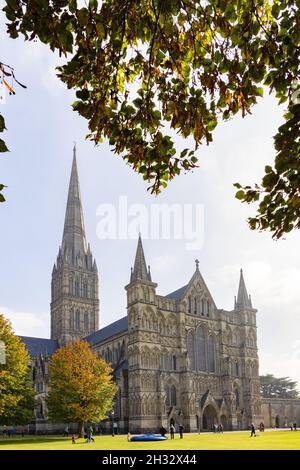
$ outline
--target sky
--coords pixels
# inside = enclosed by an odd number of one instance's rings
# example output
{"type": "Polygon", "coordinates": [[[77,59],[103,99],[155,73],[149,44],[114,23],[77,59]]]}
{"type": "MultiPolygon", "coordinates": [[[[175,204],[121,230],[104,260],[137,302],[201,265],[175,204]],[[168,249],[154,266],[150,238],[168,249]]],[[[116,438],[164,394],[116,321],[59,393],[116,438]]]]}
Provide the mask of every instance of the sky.
{"type": "MultiPolygon", "coordinates": [[[[13,66],[18,80],[27,85],[28,89],[16,88],[16,96],[6,96],[5,104],[0,105],[0,112],[5,116],[7,131],[4,137],[11,152],[0,157],[0,181],[8,186],[5,192],[7,202],[0,205],[0,311],[11,320],[17,334],[31,336],[50,337],[50,292],[51,272],[61,241],[74,141],[77,146],[77,159],[87,238],[98,265],[100,281],[100,327],[104,326],[126,314],[126,299],[124,287],[129,281],[130,269],[133,264],[137,242],[132,233],[128,236],[119,234],[113,239],[101,239],[99,225],[103,212],[108,206],[118,213],[120,198],[127,203],[130,215],[127,220],[134,222],[133,214],[140,206],[147,215],[155,205],[165,204],[169,207],[177,203],[180,207],[201,208],[201,225],[197,228],[203,242],[193,249],[186,238],[155,239],[146,233],[143,243],[147,263],[151,266],[152,280],[158,284],[157,293],[164,295],[186,284],[195,272],[195,258],[199,259],[199,267],[218,308],[231,310],[238,287],[239,271],[242,267],[246,284],[254,306],[257,310],[258,342],[261,374],[272,373],[277,376],[288,376],[300,382],[300,351],[299,304],[300,268],[299,231],[288,234],[285,239],[274,241],[269,233],[252,232],[248,227],[246,218],[255,213],[255,208],[242,204],[234,198],[235,190],[232,183],[251,184],[260,181],[266,164],[270,164],[274,158],[273,137],[282,121],[283,107],[279,108],[274,98],[266,93],[246,118],[237,117],[218,126],[214,134],[214,142],[208,147],[204,144],[198,152],[200,167],[191,173],[178,176],[157,198],[147,191],[148,184],[118,156],[114,154],[106,142],[97,147],[84,139],[87,132],[86,121],[70,109],[75,94],[66,88],[55,75],[55,66],[64,61],[41,44],[9,39],[6,35],[3,16],[0,20],[0,60],[13,66]]],[[[186,142],[177,136],[176,142],[179,149],[186,147],[186,142]]]]}

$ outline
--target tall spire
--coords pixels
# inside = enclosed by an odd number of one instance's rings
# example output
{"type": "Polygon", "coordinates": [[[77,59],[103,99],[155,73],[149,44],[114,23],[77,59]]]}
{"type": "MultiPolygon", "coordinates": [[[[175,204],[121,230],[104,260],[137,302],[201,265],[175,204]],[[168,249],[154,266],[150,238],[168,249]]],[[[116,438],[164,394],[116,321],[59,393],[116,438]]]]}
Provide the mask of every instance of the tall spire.
{"type": "Polygon", "coordinates": [[[62,244],[62,252],[64,255],[67,251],[71,256],[75,257],[79,254],[83,256],[87,254],[87,247],[84,224],[78,175],[76,157],[76,146],[74,143],[73,154],[73,158],[71,174],[69,186],[67,205],[66,210],[62,244]]]}
{"type": "Polygon", "coordinates": [[[141,237],[141,234],[139,234],[137,249],[135,259],[134,267],[132,271],[131,272],[131,282],[135,280],[140,280],[151,281],[150,267],[149,266],[147,271],[147,268],[144,253],[141,237]]]}
{"type": "Polygon", "coordinates": [[[51,290],[51,339],[59,340],[59,346],[63,345],[76,338],[82,338],[96,331],[99,327],[98,273],[95,259],[93,257],[90,247],[86,242],[78,176],[76,160],[76,148],[74,144],[73,153],[73,160],[69,186],[62,242],[52,273],[51,290]]]}
{"type": "Polygon", "coordinates": [[[241,268],[240,273],[240,278],[238,292],[237,298],[235,301],[235,308],[239,309],[240,308],[252,308],[251,298],[248,295],[243,275],[243,272],[241,268]]]}

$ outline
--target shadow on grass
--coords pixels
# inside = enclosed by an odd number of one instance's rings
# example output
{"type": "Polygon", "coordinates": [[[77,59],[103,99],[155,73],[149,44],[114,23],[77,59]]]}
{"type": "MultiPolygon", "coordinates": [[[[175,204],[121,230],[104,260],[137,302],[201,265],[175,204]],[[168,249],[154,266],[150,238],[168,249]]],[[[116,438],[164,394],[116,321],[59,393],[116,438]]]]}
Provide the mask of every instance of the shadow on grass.
{"type": "MultiPolygon", "coordinates": [[[[25,437],[18,436],[20,437],[15,437],[11,438],[5,437],[7,438],[0,437],[0,447],[3,446],[7,445],[20,444],[29,444],[48,443],[63,442],[68,443],[66,442],[71,442],[71,437],[53,436],[23,436],[25,437]]],[[[86,441],[82,439],[82,444],[86,441]]]]}

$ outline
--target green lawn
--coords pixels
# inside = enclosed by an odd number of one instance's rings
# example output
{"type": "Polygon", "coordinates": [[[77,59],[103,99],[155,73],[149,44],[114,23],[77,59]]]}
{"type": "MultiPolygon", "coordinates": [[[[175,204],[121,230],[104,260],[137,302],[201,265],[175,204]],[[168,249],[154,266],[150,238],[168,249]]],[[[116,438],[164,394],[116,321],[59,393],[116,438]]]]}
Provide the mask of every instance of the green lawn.
{"type": "Polygon", "coordinates": [[[250,438],[250,432],[238,432],[219,434],[186,434],[182,441],[177,434],[174,440],[170,440],[158,442],[127,442],[127,436],[95,436],[95,443],[87,444],[84,439],[79,439],[75,445],[71,443],[70,438],[48,436],[30,437],[0,438],[0,450],[110,450],[175,450],[227,450],[234,449],[246,450],[257,449],[266,450],[270,449],[275,450],[300,450],[300,431],[267,431],[263,433],[258,433],[257,437],[250,438]]]}

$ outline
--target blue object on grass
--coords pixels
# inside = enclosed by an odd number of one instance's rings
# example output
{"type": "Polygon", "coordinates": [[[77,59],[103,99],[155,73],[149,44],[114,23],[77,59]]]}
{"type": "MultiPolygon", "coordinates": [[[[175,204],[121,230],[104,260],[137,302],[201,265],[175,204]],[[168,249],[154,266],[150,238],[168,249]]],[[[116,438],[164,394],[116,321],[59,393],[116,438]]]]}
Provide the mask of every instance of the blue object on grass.
{"type": "Polygon", "coordinates": [[[132,436],[130,440],[131,441],[162,441],[167,440],[167,437],[165,436],[149,434],[145,434],[143,435],[132,436]]]}

